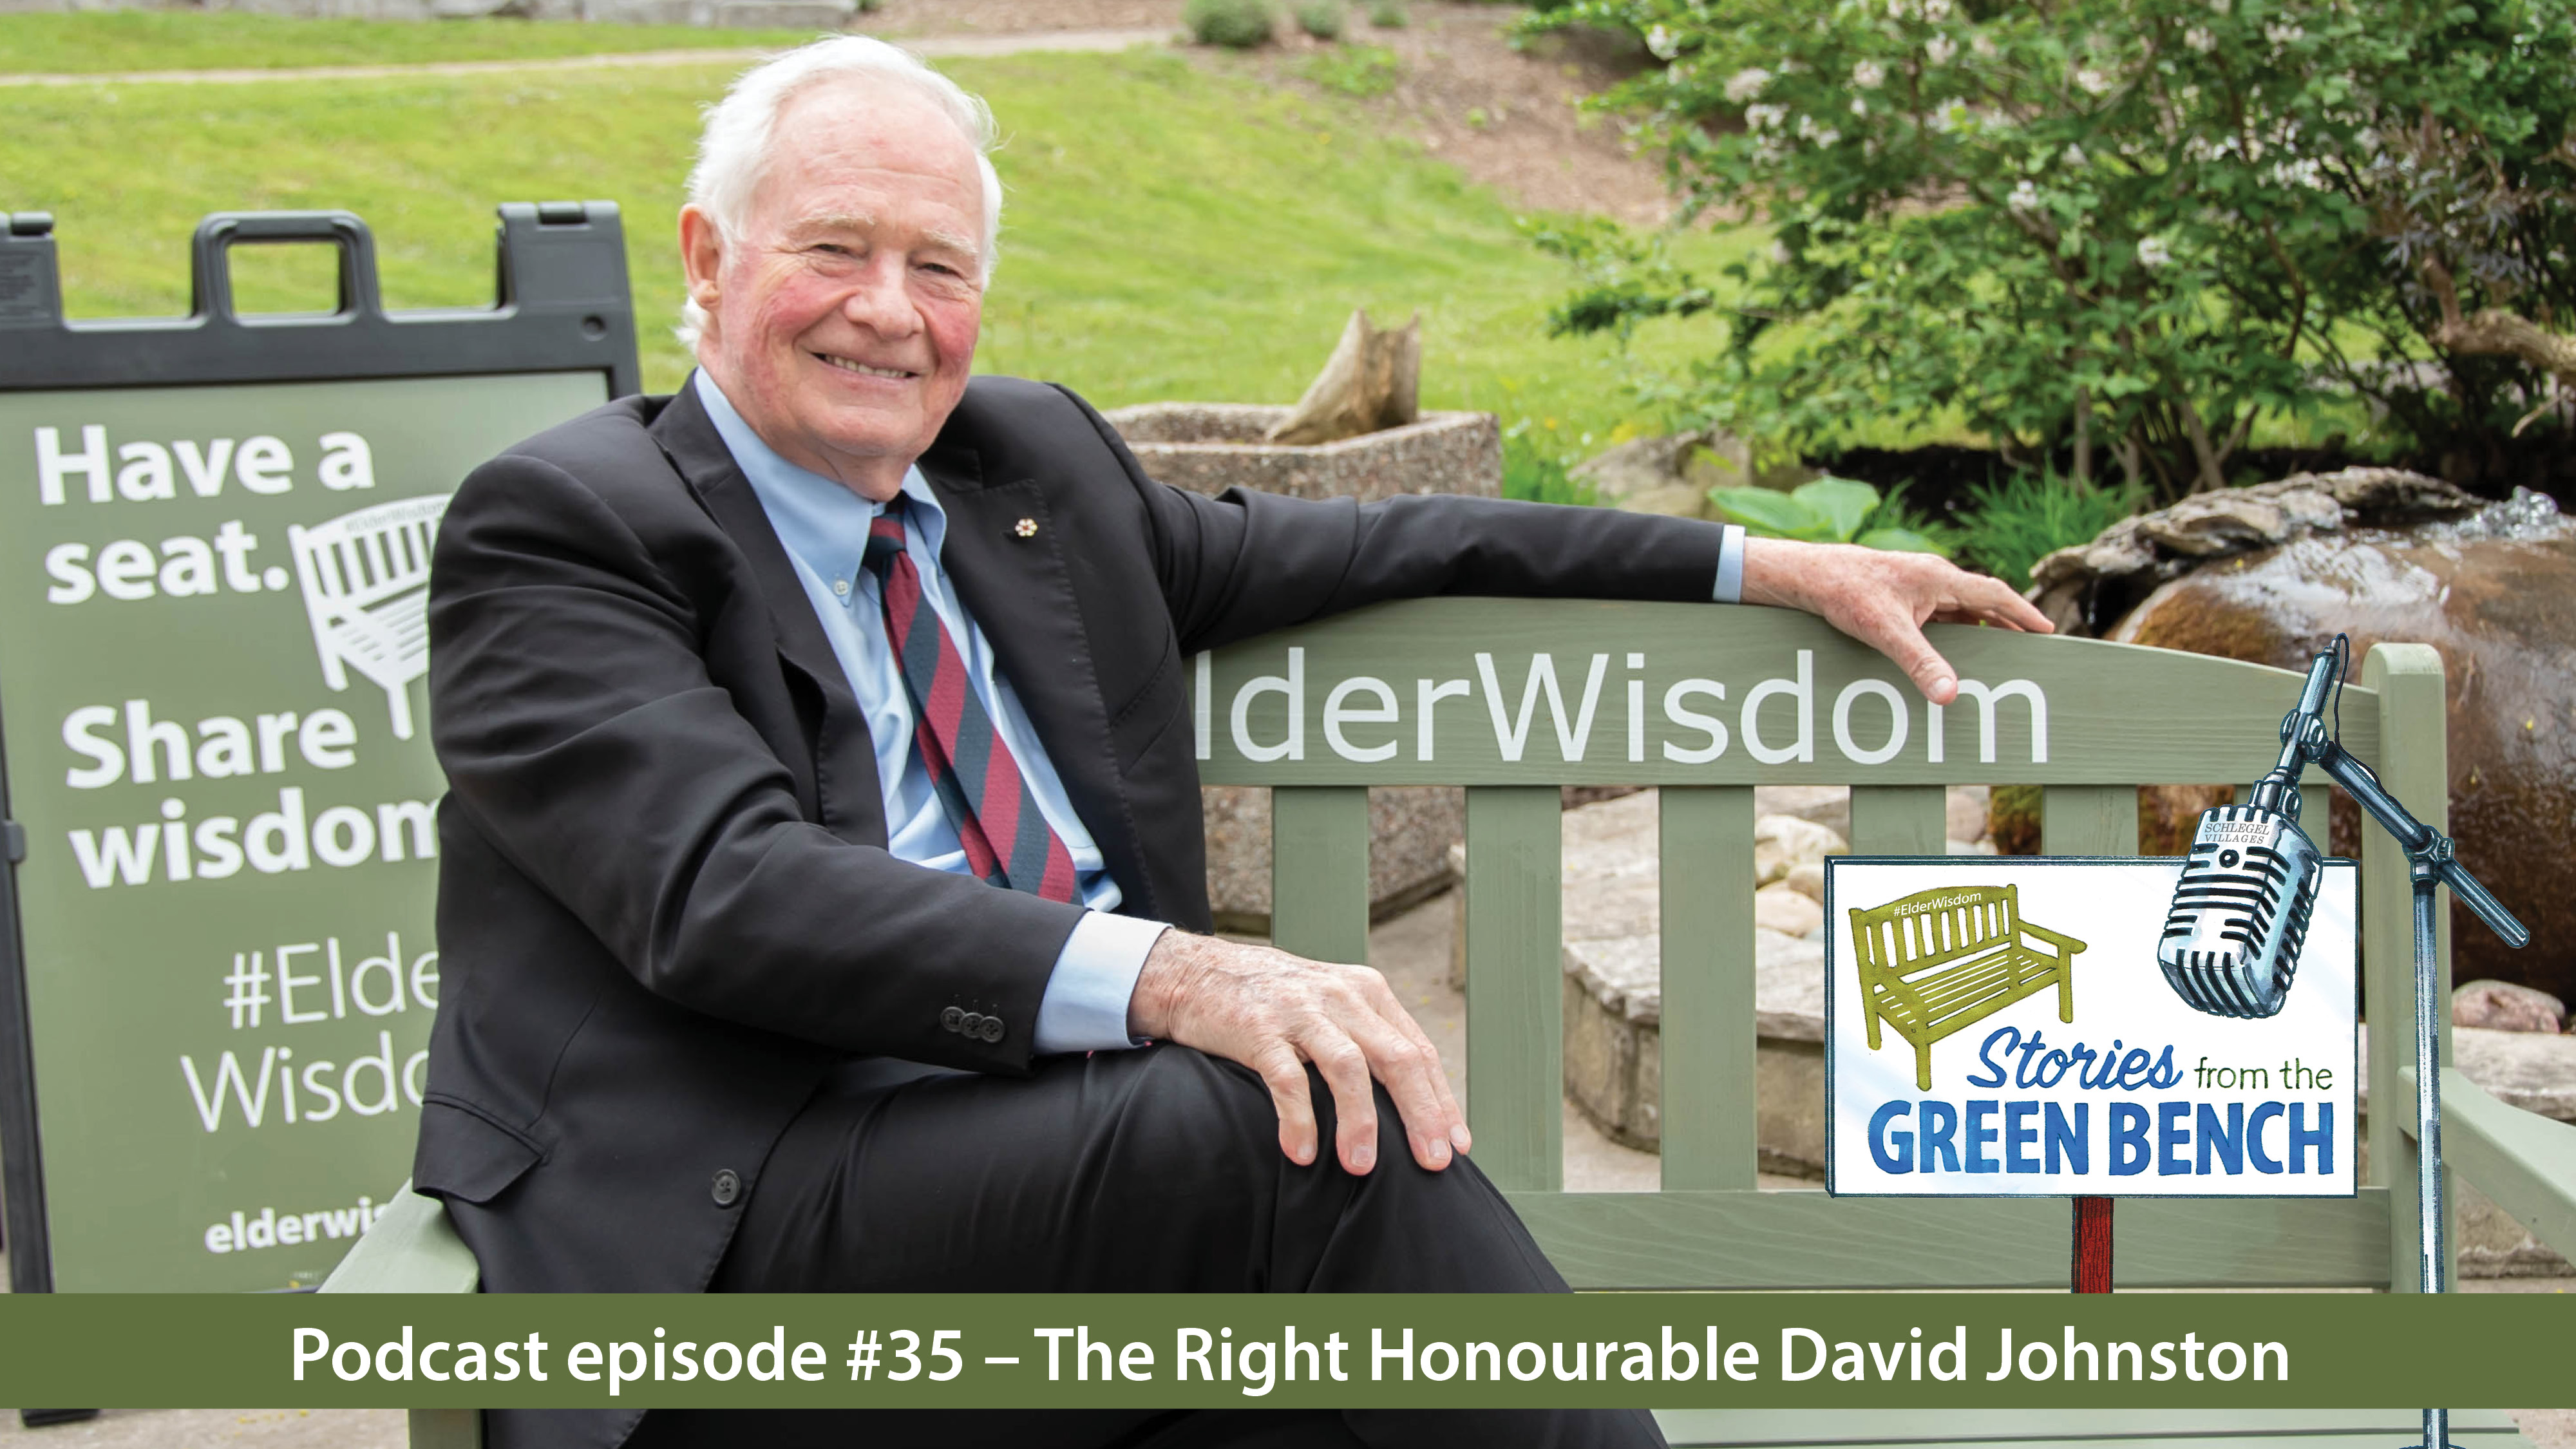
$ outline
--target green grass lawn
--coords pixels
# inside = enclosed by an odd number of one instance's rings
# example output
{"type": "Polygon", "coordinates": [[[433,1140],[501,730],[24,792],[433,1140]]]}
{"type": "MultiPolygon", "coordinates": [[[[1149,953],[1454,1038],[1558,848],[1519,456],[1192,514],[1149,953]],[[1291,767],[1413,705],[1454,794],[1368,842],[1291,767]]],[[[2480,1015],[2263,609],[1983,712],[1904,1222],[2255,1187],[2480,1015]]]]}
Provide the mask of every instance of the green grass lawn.
{"type": "MultiPolygon", "coordinates": [[[[1066,382],[1104,406],[1163,399],[1291,402],[1321,364],[1355,305],[1387,321],[1424,311],[1424,406],[1483,408],[1529,424],[1553,453],[1579,455],[1640,424],[1622,381],[1629,367],[1681,367],[1695,339],[1680,328],[1648,329],[1624,359],[1604,340],[1549,340],[1543,319],[1571,276],[1520,237],[1511,207],[1444,164],[1382,139],[1356,109],[1202,71],[1169,54],[1027,56],[954,63],[952,73],[993,102],[1008,140],[996,159],[1009,196],[1001,266],[987,301],[981,367],[1066,382]]],[[[375,228],[388,303],[400,308],[490,302],[492,205],[508,199],[609,198],[624,207],[649,388],[669,390],[688,366],[667,328],[680,287],[671,236],[700,111],[732,74],[715,66],[242,86],[127,85],[17,91],[0,157],[0,208],[55,212],[69,307],[75,316],[169,314],[186,307],[185,238],[199,215],[217,209],[349,208],[375,228]]],[[[246,307],[294,311],[329,292],[319,247],[298,266],[239,253],[246,307]]],[[[1706,273],[1753,238],[1734,232],[1686,239],[1687,260],[1706,273]]]]}
{"type": "Polygon", "coordinates": [[[639,26],[484,19],[417,23],[333,19],[309,20],[228,12],[116,11],[91,13],[21,14],[0,17],[0,73],[74,73],[385,64],[545,57],[663,50],[795,45],[813,37],[802,30],[713,30],[681,26],[639,26]]]}

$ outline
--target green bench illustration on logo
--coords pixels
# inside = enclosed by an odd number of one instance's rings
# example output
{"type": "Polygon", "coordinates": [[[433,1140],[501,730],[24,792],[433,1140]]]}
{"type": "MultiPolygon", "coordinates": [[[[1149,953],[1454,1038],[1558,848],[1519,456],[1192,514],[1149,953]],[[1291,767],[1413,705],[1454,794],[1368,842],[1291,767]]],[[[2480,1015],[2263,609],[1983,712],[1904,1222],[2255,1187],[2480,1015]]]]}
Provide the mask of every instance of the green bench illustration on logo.
{"type": "Polygon", "coordinates": [[[2073,1022],[2071,967],[2087,943],[2020,919],[2017,885],[1934,888],[1872,908],[1850,910],[1869,1048],[1880,1049],[1882,1020],[1915,1048],[1917,1088],[1932,1089],[1930,1049],[1933,1043],[2052,985],[2057,989],[2060,1021],[2073,1022]]]}

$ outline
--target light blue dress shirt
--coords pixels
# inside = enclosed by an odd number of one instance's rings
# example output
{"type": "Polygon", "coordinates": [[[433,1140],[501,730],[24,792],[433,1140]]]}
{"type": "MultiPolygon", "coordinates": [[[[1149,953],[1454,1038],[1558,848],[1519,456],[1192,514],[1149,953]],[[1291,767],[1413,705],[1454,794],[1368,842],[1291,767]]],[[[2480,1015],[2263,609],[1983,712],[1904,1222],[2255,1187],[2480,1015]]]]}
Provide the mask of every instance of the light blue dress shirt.
{"type": "MultiPolygon", "coordinates": [[[[884,507],[780,457],[753,432],[706,373],[694,374],[694,386],[719,434],[757,496],[791,560],[869,725],[893,856],[953,874],[970,874],[959,837],[914,746],[914,712],[885,629],[877,580],[861,566],[871,525],[884,507]]],[[[921,578],[924,596],[959,651],[973,688],[1008,746],[1039,809],[1071,855],[1084,914],[1059,954],[1039,1007],[1033,1039],[1037,1053],[1116,1049],[1136,1044],[1127,1031],[1128,1004],[1146,956],[1168,925],[1110,914],[1123,899],[1007,680],[999,675],[990,641],[967,613],[940,562],[945,514],[922,474],[914,468],[905,477],[907,551],[921,578]]]]}

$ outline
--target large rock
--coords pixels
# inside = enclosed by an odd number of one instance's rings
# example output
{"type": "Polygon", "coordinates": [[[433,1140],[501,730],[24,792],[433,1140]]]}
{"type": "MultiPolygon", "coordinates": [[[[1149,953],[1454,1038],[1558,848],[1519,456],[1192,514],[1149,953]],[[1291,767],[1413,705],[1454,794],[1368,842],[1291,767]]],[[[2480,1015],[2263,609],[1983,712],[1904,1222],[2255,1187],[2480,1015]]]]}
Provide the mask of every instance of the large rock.
{"type": "Polygon", "coordinates": [[[1451,493],[1500,497],[1502,469],[1499,426],[1491,413],[1428,412],[1413,424],[1311,447],[1263,443],[1264,434],[1290,414],[1286,407],[1172,402],[1129,406],[1106,414],[1151,478],[1210,496],[1236,486],[1306,498],[1352,498],[1365,502],[1407,494],[1451,493]]]}
{"type": "Polygon", "coordinates": [[[1569,469],[1570,478],[1590,486],[1599,502],[1625,510],[1688,517],[1713,517],[1707,498],[1710,488],[1729,486],[1756,486],[1788,490],[1814,478],[1817,473],[1792,457],[1780,458],[1759,454],[1742,440],[1722,432],[1698,430],[1641,438],[1618,445],[1569,469]]]}
{"type": "Polygon", "coordinates": [[[2557,1034],[2565,1030],[2567,1015],[2565,1004],[2549,993],[2503,981],[2481,980],[2464,983],[2453,990],[2452,1019],[2455,1026],[2530,1033],[2557,1034]]]}
{"type": "MultiPolygon", "coordinates": [[[[2461,512],[2446,486],[2423,481],[2372,484],[2396,502],[2382,513],[2336,501],[2369,488],[2329,488],[2330,479],[2290,480],[2225,512],[2206,504],[2196,517],[2235,522],[2199,535],[2152,515],[2120,525],[2136,539],[2190,538],[2212,550],[2201,566],[2158,583],[2108,632],[2115,639],[2299,669],[2339,631],[2351,634],[2356,660],[2380,640],[2428,642],[2442,654],[2446,670],[2451,829],[2463,860],[2534,934],[2530,948],[2512,951],[2455,902],[2452,940],[2456,978],[2492,977],[2568,996],[2576,991],[2576,858],[2563,848],[2576,797],[2576,529],[2540,494],[2461,512]]],[[[2363,827],[2347,803],[2329,846],[2349,852],[2363,827]]]]}

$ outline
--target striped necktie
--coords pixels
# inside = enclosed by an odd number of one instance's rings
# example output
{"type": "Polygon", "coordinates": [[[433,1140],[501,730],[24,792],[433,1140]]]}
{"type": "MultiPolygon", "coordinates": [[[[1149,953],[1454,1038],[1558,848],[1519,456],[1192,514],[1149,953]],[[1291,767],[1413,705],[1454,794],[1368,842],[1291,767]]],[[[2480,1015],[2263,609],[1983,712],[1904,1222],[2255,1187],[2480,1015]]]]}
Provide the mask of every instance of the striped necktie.
{"type": "Polygon", "coordinates": [[[916,716],[915,747],[958,834],[972,872],[988,883],[1070,903],[1076,898],[1076,872],[1066,846],[1046,820],[1009,749],[972,686],[962,656],[933,609],[925,605],[920,577],[905,545],[906,497],[898,494],[872,523],[863,563],[879,584],[885,626],[916,716]]]}

